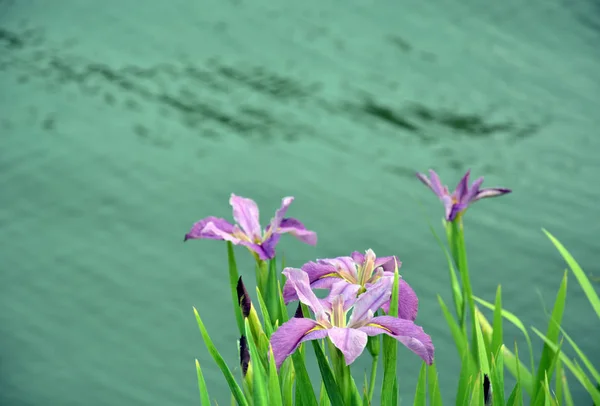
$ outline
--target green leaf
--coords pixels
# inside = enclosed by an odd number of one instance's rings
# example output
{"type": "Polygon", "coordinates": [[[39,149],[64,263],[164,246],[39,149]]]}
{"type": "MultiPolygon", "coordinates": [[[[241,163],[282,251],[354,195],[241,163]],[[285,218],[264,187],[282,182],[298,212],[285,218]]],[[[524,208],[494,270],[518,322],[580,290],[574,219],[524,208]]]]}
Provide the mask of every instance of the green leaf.
{"type": "MultiPolygon", "coordinates": [[[[533,356],[533,350],[531,342],[530,337],[525,327],[518,317],[512,313],[502,308],[502,316],[521,331],[525,338],[527,344],[530,357],[530,365],[531,371],[535,371],[533,356]]],[[[493,311],[494,311],[496,306],[478,297],[474,297],[474,300],[485,307],[493,311]]]]}
{"type": "Polygon", "coordinates": [[[334,377],[334,374],[327,360],[321,345],[317,340],[313,340],[312,343],[314,349],[322,379],[332,406],[345,406],[342,395],[334,377]]]}
{"type": "Polygon", "coordinates": [[[269,406],[268,391],[267,389],[268,385],[268,380],[267,373],[260,360],[261,356],[256,347],[255,343],[255,339],[252,334],[252,330],[250,327],[248,319],[245,319],[245,332],[250,354],[250,359],[253,365],[253,406],[269,406]]]}
{"type": "Polygon", "coordinates": [[[210,406],[210,400],[206,384],[198,359],[195,359],[198,383],[201,403],[202,406],[210,406]]]}
{"type": "Polygon", "coordinates": [[[282,406],[283,402],[281,392],[279,378],[276,367],[275,360],[272,348],[269,344],[269,382],[268,386],[269,396],[269,406],[282,406]]]}
{"type": "Polygon", "coordinates": [[[474,406],[484,406],[483,387],[482,380],[482,376],[479,372],[474,382],[473,389],[471,393],[471,397],[469,405],[474,406]]]}
{"type": "MultiPolygon", "coordinates": [[[[289,320],[289,319],[286,306],[283,297],[282,293],[278,294],[279,300],[279,315],[280,319],[279,321],[279,325],[281,325],[287,321],[289,320]]],[[[280,284],[279,280],[277,286],[278,292],[282,292],[281,286],[281,282],[280,284]]]]}
{"type": "Polygon", "coordinates": [[[237,267],[233,245],[229,240],[227,243],[228,268],[229,274],[230,290],[232,297],[233,302],[234,312],[240,335],[244,335],[244,324],[243,317],[237,295],[237,285],[239,277],[237,267]]]}
{"type": "Polygon", "coordinates": [[[477,347],[478,355],[477,359],[479,360],[479,369],[483,374],[490,375],[490,369],[488,360],[488,356],[485,352],[486,348],[481,330],[480,322],[475,322],[477,347]]]}
{"type": "MultiPolygon", "coordinates": [[[[384,334],[383,339],[383,356],[384,360],[383,367],[384,371],[381,398],[381,402],[382,406],[397,406],[397,376],[396,370],[397,366],[397,340],[384,334]]],[[[396,263],[390,306],[388,315],[394,317],[398,316],[399,275],[396,263]]]]}
{"type": "Polygon", "coordinates": [[[222,372],[228,384],[233,396],[240,406],[247,406],[248,404],[240,388],[230,370],[227,366],[223,358],[214,345],[204,325],[196,308],[194,307],[194,311],[199,328],[205,344],[208,350],[215,362],[222,372]]]}
{"type": "Polygon", "coordinates": [[[490,378],[492,386],[492,393],[493,405],[505,405],[504,388],[504,360],[503,353],[501,348],[499,348],[498,351],[492,360],[491,370],[491,374],[490,378]]]}
{"type": "MultiPolygon", "coordinates": [[[[567,367],[575,377],[584,387],[597,405],[600,405],[600,390],[596,388],[589,378],[581,368],[576,362],[572,361],[566,357],[561,357],[561,360],[567,367]]],[[[535,328],[531,328],[553,351],[558,352],[560,348],[535,328]]]]}
{"type": "Polygon", "coordinates": [[[291,355],[296,373],[296,397],[297,395],[296,403],[299,399],[303,406],[316,406],[318,405],[315,393],[306,368],[303,356],[299,350],[297,350],[291,355]]]}
{"type": "Polygon", "coordinates": [[[572,271],[578,281],[588,300],[599,318],[600,318],[600,299],[589,279],[577,262],[561,243],[551,234],[543,228],[543,231],[555,246],[563,257],[572,271]]]}
{"type": "Polygon", "coordinates": [[[522,406],[523,404],[521,379],[520,368],[520,364],[518,352],[518,347],[515,342],[515,354],[514,358],[516,362],[515,375],[517,382],[507,402],[507,406],[522,406]]]}
{"type": "Polygon", "coordinates": [[[490,349],[492,354],[496,354],[500,353],[503,342],[503,328],[502,309],[501,288],[500,284],[497,288],[494,309],[493,329],[491,349],[490,349]]]}
{"type": "Polygon", "coordinates": [[[477,373],[475,363],[469,351],[465,351],[462,356],[461,368],[459,376],[459,380],[456,399],[456,406],[462,406],[469,403],[470,396],[472,389],[474,378],[477,373]]]}
{"type": "Polygon", "coordinates": [[[565,406],[574,406],[574,402],[571,395],[568,383],[565,372],[563,368],[561,368],[561,372],[560,379],[561,380],[564,393],[565,406]]]}
{"type": "Polygon", "coordinates": [[[431,406],[442,406],[442,400],[441,391],[439,385],[438,375],[436,366],[435,362],[430,366],[428,368],[428,375],[427,379],[428,385],[428,392],[431,406]]]}
{"type": "Polygon", "coordinates": [[[256,289],[259,306],[263,320],[264,328],[266,336],[270,339],[273,332],[273,329],[268,309],[264,301],[261,293],[258,287],[256,289]]]}
{"type": "MultiPolygon", "coordinates": [[[[531,374],[523,364],[517,361],[515,355],[504,345],[501,347],[505,365],[514,377],[520,376],[520,387],[525,389],[529,395],[533,392],[533,379],[531,374]]],[[[493,333],[491,326],[483,314],[478,311],[477,316],[482,327],[484,335],[491,337],[493,333]]]]}
{"type": "MultiPolygon", "coordinates": [[[[565,272],[556,298],[550,321],[548,327],[546,336],[553,344],[557,344],[565,306],[567,287],[567,273],[565,272]]],[[[551,367],[553,360],[553,350],[546,344],[543,349],[537,372],[536,381],[534,381],[534,399],[536,398],[539,391],[543,390],[542,386],[544,381],[545,374],[548,373],[551,378],[553,374],[553,370],[551,367]]]]}
{"type": "Polygon", "coordinates": [[[468,340],[464,334],[464,331],[460,327],[451,314],[448,309],[440,295],[438,295],[437,298],[447,323],[450,328],[451,333],[458,351],[459,356],[463,357],[464,352],[468,350],[468,340]]]}
{"type": "Polygon", "coordinates": [[[423,361],[420,371],[414,401],[414,406],[427,406],[427,364],[423,361]]]}
{"type": "MultiPolygon", "coordinates": [[[[593,378],[596,382],[600,383],[600,374],[587,357],[583,352],[571,338],[564,330],[561,326],[560,329],[562,333],[571,346],[575,351],[588,370],[591,374],[593,378]]],[[[565,355],[562,351],[560,355],[565,355]]]]}

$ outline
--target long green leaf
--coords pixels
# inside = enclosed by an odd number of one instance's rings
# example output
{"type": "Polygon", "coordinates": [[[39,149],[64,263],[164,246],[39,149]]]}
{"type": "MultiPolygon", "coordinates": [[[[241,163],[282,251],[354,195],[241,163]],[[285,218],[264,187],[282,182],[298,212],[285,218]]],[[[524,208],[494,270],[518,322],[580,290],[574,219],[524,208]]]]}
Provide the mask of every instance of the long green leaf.
{"type": "Polygon", "coordinates": [[[492,340],[491,351],[492,354],[498,354],[501,350],[503,342],[503,328],[502,307],[501,288],[500,284],[497,288],[496,295],[494,312],[492,340]]]}
{"type": "Polygon", "coordinates": [[[269,340],[273,332],[273,327],[270,321],[271,320],[268,309],[265,303],[259,288],[257,287],[256,289],[259,306],[263,320],[265,334],[269,340]]]}
{"type": "Polygon", "coordinates": [[[215,362],[222,372],[228,384],[233,396],[240,406],[247,406],[248,404],[242,392],[233,375],[220,354],[214,345],[204,325],[196,308],[193,308],[199,328],[205,344],[208,350],[215,362]]]}
{"type": "Polygon", "coordinates": [[[414,401],[414,406],[427,406],[427,364],[423,361],[420,371],[414,401]]]}
{"type": "MultiPolygon", "coordinates": [[[[589,378],[577,363],[572,361],[566,357],[561,357],[561,360],[567,367],[575,377],[584,387],[597,405],[600,405],[600,390],[596,388],[589,378]]],[[[537,334],[552,350],[558,352],[560,348],[545,336],[538,330],[534,328],[531,329],[537,334]]]]}
{"type": "Polygon", "coordinates": [[[505,405],[504,372],[504,359],[501,347],[492,359],[491,374],[490,378],[492,386],[492,393],[493,405],[505,405]]]}
{"type": "Polygon", "coordinates": [[[297,350],[292,354],[292,358],[296,375],[296,394],[297,398],[296,402],[300,401],[305,406],[316,406],[318,405],[315,393],[306,368],[303,355],[297,350]]]}
{"type": "MultiPolygon", "coordinates": [[[[480,322],[475,322],[476,334],[475,333],[476,338],[478,355],[477,359],[479,360],[479,369],[483,374],[490,375],[490,369],[488,359],[488,354],[485,353],[486,348],[481,330],[480,322]]],[[[476,314],[472,317],[476,318],[476,314]]]]}
{"type": "Polygon", "coordinates": [[[442,400],[441,391],[439,385],[438,375],[437,368],[435,362],[427,368],[427,372],[428,393],[430,402],[430,406],[442,406],[442,400]]]}
{"type": "Polygon", "coordinates": [[[461,368],[459,376],[459,380],[456,399],[456,406],[463,406],[469,403],[470,395],[472,391],[472,388],[477,371],[474,361],[469,351],[465,351],[462,356],[461,368]]]}
{"type": "Polygon", "coordinates": [[[244,335],[244,324],[243,317],[238,299],[237,292],[237,286],[239,277],[237,267],[233,245],[229,240],[227,243],[228,269],[229,274],[230,290],[231,294],[233,303],[234,312],[240,335],[244,335]]]}
{"type": "MultiPolygon", "coordinates": [[[[575,351],[588,370],[591,374],[593,378],[596,382],[600,383],[600,374],[587,357],[583,352],[572,339],[565,331],[561,326],[560,329],[562,333],[571,346],[575,351]]],[[[561,354],[565,354],[562,351],[561,354]]]]}
{"type": "Polygon", "coordinates": [[[543,231],[555,246],[563,257],[572,271],[597,315],[600,319],[600,299],[589,279],[577,262],[561,243],[551,234],[547,230],[543,229],[543,231]]]}
{"type": "Polygon", "coordinates": [[[327,360],[324,352],[319,341],[313,340],[312,342],[324,385],[332,406],[343,406],[345,405],[342,394],[337,384],[332,370],[327,360]]]}
{"type": "Polygon", "coordinates": [[[210,406],[210,399],[208,391],[204,377],[198,359],[195,360],[197,375],[198,382],[201,404],[201,406],[210,406]]]}
{"type": "MultiPolygon", "coordinates": [[[[508,310],[502,309],[502,316],[521,331],[525,338],[527,344],[530,357],[530,369],[532,372],[535,370],[533,356],[533,350],[530,337],[524,325],[517,316],[512,313],[508,310]]],[[[488,302],[478,297],[474,297],[474,300],[485,307],[493,311],[495,310],[495,305],[488,302]]]]}
{"type": "MultiPolygon", "coordinates": [[[[546,336],[552,343],[557,344],[565,306],[567,289],[567,273],[565,272],[556,298],[550,321],[548,327],[546,336]]],[[[543,349],[541,358],[538,367],[536,379],[534,383],[534,399],[536,398],[539,391],[543,390],[542,386],[544,382],[544,378],[546,373],[552,378],[553,372],[552,366],[554,351],[546,344],[543,349]]]]}
{"type": "Polygon", "coordinates": [[[280,292],[281,292],[278,288],[278,280],[276,264],[276,259],[272,259],[269,263],[268,277],[267,282],[267,291],[265,299],[270,316],[272,325],[275,325],[277,321],[281,319],[279,315],[280,308],[279,302],[280,292]]]}
{"type": "Polygon", "coordinates": [[[474,381],[473,389],[471,393],[471,398],[469,404],[471,406],[484,406],[483,389],[482,379],[482,375],[478,374],[474,381]]]}
{"type": "Polygon", "coordinates": [[[267,373],[260,360],[262,358],[255,345],[255,339],[252,334],[248,319],[246,317],[245,322],[245,332],[249,349],[251,361],[253,365],[253,406],[269,406],[268,391],[268,380],[267,373]]]}
{"type": "Polygon", "coordinates": [[[274,354],[271,346],[269,344],[269,382],[268,386],[269,394],[269,406],[282,406],[283,404],[282,396],[281,391],[280,384],[275,361],[274,354]]]}

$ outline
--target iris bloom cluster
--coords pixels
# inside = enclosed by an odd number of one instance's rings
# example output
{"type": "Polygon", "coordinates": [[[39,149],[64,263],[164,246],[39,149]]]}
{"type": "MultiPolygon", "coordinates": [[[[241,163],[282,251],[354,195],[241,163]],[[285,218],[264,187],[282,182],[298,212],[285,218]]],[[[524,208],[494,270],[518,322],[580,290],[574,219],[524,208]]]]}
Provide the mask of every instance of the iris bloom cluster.
{"type": "MultiPolygon", "coordinates": [[[[288,300],[295,298],[308,307],[314,315],[314,319],[304,318],[292,318],[277,329],[270,338],[277,367],[279,367],[287,357],[293,353],[302,342],[328,337],[342,353],[348,366],[364,351],[368,336],[386,334],[399,341],[429,364],[433,363],[434,349],[430,336],[412,321],[416,316],[417,298],[411,288],[406,301],[400,300],[399,313],[408,318],[387,316],[374,316],[379,309],[389,308],[392,289],[393,277],[386,275],[381,265],[377,267],[374,252],[369,250],[365,256],[355,253],[356,262],[351,257],[343,257],[306,264],[303,268],[314,270],[322,267],[321,272],[308,273],[302,269],[286,268],[283,272],[287,278],[286,286],[288,300]],[[318,299],[311,287],[329,288],[329,295],[324,299],[318,299]],[[329,268],[333,268],[328,274],[322,271],[329,268]]],[[[405,294],[401,286],[399,297],[405,294]]],[[[379,261],[386,264],[391,261],[379,261]]]]}

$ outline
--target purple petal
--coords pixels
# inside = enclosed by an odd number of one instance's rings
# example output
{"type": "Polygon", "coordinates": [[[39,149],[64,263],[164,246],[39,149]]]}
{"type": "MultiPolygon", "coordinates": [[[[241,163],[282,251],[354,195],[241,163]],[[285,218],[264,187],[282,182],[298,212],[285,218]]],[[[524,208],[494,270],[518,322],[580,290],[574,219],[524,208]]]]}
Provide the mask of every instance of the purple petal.
{"type": "Polygon", "coordinates": [[[354,251],[351,255],[351,257],[356,264],[363,264],[365,259],[365,256],[361,253],[357,251],[354,251]]]}
{"type": "MultiPolygon", "coordinates": [[[[412,288],[404,279],[400,279],[399,282],[398,309],[398,318],[414,321],[416,319],[418,311],[418,297],[412,288]]],[[[389,312],[390,302],[389,300],[380,307],[387,313],[389,312]]],[[[393,273],[391,279],[393,282],[393,273]]]]}
{"type": "Polygon", "coordinates": [[[449,221],[454,221],[458,215],[460,213],[465,210],[468,206],[468,204],[456,203],[457,204],[453,204],[450,210],[446,212],[446,220],[449,221]]]}
{"type": "Polygon", "coordinates": [[[378,282],[369,287],[366,292],[362,293],[358,298],[354,305],[351,317],[348,323],[348,326],[359,325],[368,320],[370,316],[380,308],[384,303],[389,302],[390,294],[391,296],[392,284],[389,278],[381,278],[378,282]]]}
{"type": "Polygon", "coordinates": [[[323,338],[327,336],[327,330],[323,329],[316,330],[309,333],[309,331],[320,325],[313,320],[305,318],[292,318],[277,329],[271,336],[270,340],[277,368],[279,368],[286,358],[292,354],[298,347],[304,341],[323,338]]]}
{"type": "Polygon", "coordinates": [[[347,311],[356,301],[358,292],[361,286],[357,285],[348,283],[347,281],[338,279],[338,281],[331,286],[331,290],[326,298],[321,301],[330,310],[335,297],[342,296],[344,305],[342,310],[347,311]]]}
{"type": "Polygon", "coordinates": [[[357,329],[333,327],[333,328],[326,330],[330,339],[333,343],[343,354],[347,365],[350,365],[363,351],[367,343],[368,337],[366,332],[357,329]]]}
{"type": "Polygon", "coordinates": [[[483,183],[484,179],[485,178],[481,177],[477,179],[476,179],[471,186],[467,194],[463,196],[460,200],[460,203],[466,205],[470,204],[478,193],[480,189],[481,184],[483,183]]]}
{"type": "Polygon", "coordinates": [[[511,189],[501,188],[486,188],[478,191],[473,200],[474,201],[476,201],[483,198],[494,197],[500,196],[506,194],[511,193],[511,189]]]}
{"type": "Polygon", "coordinates": [[[301,302],[308,306],[315,314],[319,314],[323,312],[323,308],[319,300],[311,289],[308,275],[302,269],[290,268],[289,267],[284,269],[283,273],[295,291],[297,296],[301,302]]]}
{"type": "Polygon", "coordinates": [[[469,182],[470,168],[459,182],[457,186],[454,194],[457,201],[462,201],[463,197],[467,195],[467,194],[469,190],[468,180],[469,182]]]}
{"type": "Polygon", "coordinates": [[[211,216],[194,223],[189,233],[186,234],[184,241],[190,239],[205,239],[226,240],[231,241],[236,245],[240,240],[232,236],[234,230],[234,226],[224,219],[211,216]],[[210,228],[206,226],[211,225],[210,228]]]}
{"type": "Polygon", "coordinates": [[[314,231],[307,230],[303,223],[296,219],[292,218],[284,218],[281,222],[279,226],[278,233],[280,234],[289,233],[303,242],[310,245],[316,245],[317,241],[317,235],[314,231]]]}
{"type": "Polygon", "coordinates": [[[331,259],[326,259],[318,260],[318,263],[321,264],[331,265],[335,271],[336,274],[352,283],[358,283],[358,277],[356,268],[356,264],[351,257],[339,257],[331,259]]]}
{"type": "Polygon", "coordinates": [[[367,335],[372,336],[384,333],[398,340],[413,352],[423,359],[428,365],[432,364],[434,356],[434,347],[430,336],[426,334],[422,328],[409,320],[405,320],[389,316],[380,316],[372,319],[368,325],[360,328],[359,330],[364,331],[367,335]]]}
{"type": "Polygon", "coordinates": [[[441,198],[446,195],[448,195],[448,193],[447,188],[444,187],[441,182],[439,177],[436,172],[430,169],[429,171],[430,175],[430,181],[431,187],[434,192],[437,196],[441,198]]]}
{"type": "MultiPolygon", "coordinates": [[[[332,265],[325,263],[307,262],[309,263],[304,264],[301,269],[308,274],[312,289],[329,289],[332,284],[340,280],[336,272],[336,268],[332,265]],[[325,277],[325,275],[332,275],[335,277],[325,277]]],[[[295,290],[290,282],[286,281],[283,292],[284,300],[286,304],[294,300],[298,300],[295,290]]]]}
{"type": "Polygon", "coordinates": [[[385,257],[377,258],[375,265],[377,267],[382,267],[385,273],[386,272],[391,272],[393,276],[393,274],[395,270],[396,264],[398,268],[400,268],[402,263],[400,262],[396,256],[389,256],[385,257]]]}
{"type": "Polygon", "coordinates": [[[259,221],[259,210],[256,204],[253,200],[232,194],[229,202],[233,209],[233,217],[247,236],[255,242],[257,240],[261,238],[262,230],[259,221]]]}

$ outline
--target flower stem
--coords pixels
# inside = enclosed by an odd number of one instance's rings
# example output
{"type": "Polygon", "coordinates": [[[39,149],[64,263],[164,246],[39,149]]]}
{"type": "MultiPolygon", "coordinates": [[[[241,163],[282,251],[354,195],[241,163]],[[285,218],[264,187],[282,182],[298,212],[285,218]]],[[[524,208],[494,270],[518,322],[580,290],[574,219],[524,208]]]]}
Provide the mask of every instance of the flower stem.
{"type": "Polygon", "coordinates": [[[371,401],[373,396],[377,370],[379,355],[374,355],[372,361],[372,365],[370,375],[369,387],[368,392],[368,399],[370,403],[371,401]]]}
{"type": "MultiPolygon", "coordinates": [[[[468,305],[471,319],[472,348],[471,349],[475,361],[478,362],[478,356],[476,334],[476,321],[475,307],[470,279],[468,267],[465,242],[464,237],[464,231],[462,215],[450,223],[451,230],[450,233],[452,252],[461,278],[462,285],[463,303],[468,305]]],[[[466,332],[466,313],[464,310],[461,320],[461,328],[466,332]]]]}

